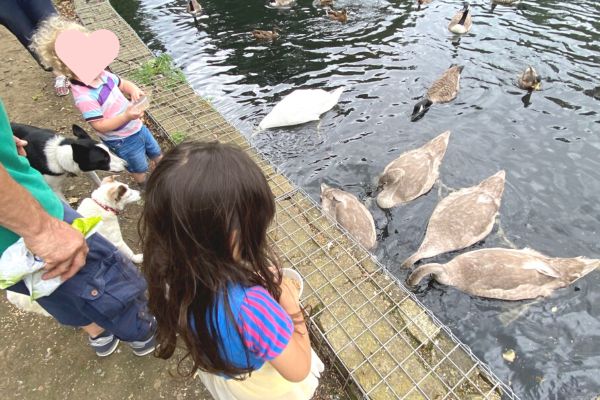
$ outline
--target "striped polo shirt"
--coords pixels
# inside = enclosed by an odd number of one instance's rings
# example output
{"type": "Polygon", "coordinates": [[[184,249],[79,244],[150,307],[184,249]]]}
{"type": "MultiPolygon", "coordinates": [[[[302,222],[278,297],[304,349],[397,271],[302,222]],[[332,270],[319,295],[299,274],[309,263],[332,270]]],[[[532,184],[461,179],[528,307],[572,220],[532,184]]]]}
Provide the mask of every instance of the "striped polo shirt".
{"type": "MultiPolygon", "coordinates": [[[[228,295],[229,305],[235,320],[235,324],[228,318],[222,294],[218,299],[212,314],[213,321],[218,331],[216,335],[221,341],[222,346],[219,350],[222,356],[235,366],[255,370],[259,369],[265,362],[275,358],[284,351],[292,337],[294,326],[291,318],[265,288],[257,286],[247,288],[231,283],[228,287],[228,295]],[[247,349],[248,359],[245,357],[247,349]]],[[[193,314],[190,318],[191,328],[195,330],[193,314]]]]}
{"type": "MultiPolygon", "coordinates": [[[[124,95],[119,88],[121,81],[119,77],[112,73],[104,70],[99,77],[100,84],[88,85],[76,80],[71,80],[71,89],[75,102],[76,106],[80,111],[86,121],[90,122],[106,118],[110,118],[123,114],[131,104],[124,95]]],[[[105,141],[116,140],[125,138],[139,131],[142,127],[142,122],[139,118],[128,122],[113,131],[101,133],[96,132],[101,139],[105,141]]]]}

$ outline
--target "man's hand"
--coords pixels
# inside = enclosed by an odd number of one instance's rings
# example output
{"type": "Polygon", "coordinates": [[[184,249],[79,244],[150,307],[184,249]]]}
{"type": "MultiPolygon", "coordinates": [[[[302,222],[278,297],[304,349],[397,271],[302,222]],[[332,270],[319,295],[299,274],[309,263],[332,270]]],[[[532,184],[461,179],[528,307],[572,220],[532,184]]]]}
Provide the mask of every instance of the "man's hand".
{"type": "Polygon", "coordinates": [[[13,138],[15,142],[17,149],[17,153],[22,156],[26,156],[27,154],[25,148],[28,144],[28,142],[17,137],[13,135],[13,138]]]}
{"type": "Polygon", "coordinates": [[[44,228],[37,234],[23,237],[25,243],[28,249],[35,255],[44,260],[45,264],[44,268],[47,272],[41,277],[46,280],[59,276],[63,282],[70,278],[78,272],[83,266],[88,252],[88,248],[84,237],[81,233],[66,223],[57,219],[48,216],[48,221],[44,224],[44,228]]]}

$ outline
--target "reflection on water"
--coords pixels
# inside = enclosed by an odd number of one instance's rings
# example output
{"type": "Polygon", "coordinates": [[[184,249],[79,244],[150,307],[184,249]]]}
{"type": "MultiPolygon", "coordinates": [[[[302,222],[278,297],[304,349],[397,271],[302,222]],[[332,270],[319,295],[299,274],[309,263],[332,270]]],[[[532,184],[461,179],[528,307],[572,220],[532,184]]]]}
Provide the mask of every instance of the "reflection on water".
{"type": "MultiPolygon", "coordinates": [[[[600,223],[600,66],[600,2],[589,0],[574,2],[553,0],[523,1],[516,7],[499,6],[492,11],[490,2],[472,2],[474,29],[459,40],[447,31],[448,20],[462,5],[461,1],[436,0],[418,12],[412,1],[337,0],[337,7],[349,9],[349,22],[343,25],[325,18],[325,11],[304,0],[288,11],[266,9],[262,1],[206,0],[202,3],[207,15],[195,22],[185,11],[185,1],[150,0],[113,2],[153,49],[170,53],[199,93],[205,96],[297,183],[317,199],[321,180],[343,188],[366,200],[374,215],[381,237],[376,256],[403,279],[408,273],[397,266],[420,245],[428,218],[439,198],[437,187],[425,196],[409,204],[384,212],[368,199],[376,190],[376,178],[386,164],[405,150],[417,147],[449,128],[453,133],[439,176],[445,185],[456,188],[471,186],[500,169],[507,170],[507,184],[502,204],[500,223],[509,240],[521,247],[528,246],[552,256],[577,256],[600,257],[598,238],[600,223]],[[280,98],[297,88],[331,88],[346,86],[339,105],[324,115],[320,122],[252,134],[260,121],[280,98]],[[436,105],[419,122],[409,122],[414,104],[423,96],[431,82],[453,63],[464,65],[460,94],[452,104],[436,105]],[[515,87],[516,76],[528,65],[534,66],[543,77],[542,90],[529,95],[515,87]],[[281,28],[281,38],[272,43],[254,41],[251,30],[281,28]]],[[[466,343],[524,398],[588,399],[600,391],[600,290],[600,272],[596,272],[547,298],[526,305],[475,298],[434,283],[419,289],[418,296],[466,343]],[[518,356],[511,365],[502,359],[501,353],[513,348],[518,356]]],[[[506,245],[496,231],[476,248],[506,245]]]]}

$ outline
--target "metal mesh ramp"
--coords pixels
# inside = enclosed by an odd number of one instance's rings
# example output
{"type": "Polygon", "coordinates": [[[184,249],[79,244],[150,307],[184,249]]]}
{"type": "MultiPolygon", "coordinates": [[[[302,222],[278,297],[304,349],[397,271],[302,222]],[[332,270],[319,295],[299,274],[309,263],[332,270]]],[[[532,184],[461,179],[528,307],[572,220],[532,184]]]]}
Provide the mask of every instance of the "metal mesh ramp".
{"type": "MultiPolygon", "coordinates": [[[[152,91],[152,106],[148,114],[166,137],[181,133],[191,139],[218,141],[236,144],[249,153],[265,174],[276,198],[277,216],[269,234],[285,266],[296,268],[306,278],[303,304],[311,309],[311,336],[318,353],[330,362],[342,379],[348,398],[377,399],[518,399],[511,389],[503,383],[427,309],[337,224],[323,215],[320,207],[303,191],[297,188],[257,152],[236,129],[223,118],[209,103],[198,96],[188,84],[167,85],[164,78],[158,77],[148,89],[152,91]]],[[[121,43],[120,55],[110,67],[113,71],[128,78],[140,64],[154,57],[136,34],[105,0],[74,0],[80,21],[92,30],[109,29],[116,33],[121,43]]]]}

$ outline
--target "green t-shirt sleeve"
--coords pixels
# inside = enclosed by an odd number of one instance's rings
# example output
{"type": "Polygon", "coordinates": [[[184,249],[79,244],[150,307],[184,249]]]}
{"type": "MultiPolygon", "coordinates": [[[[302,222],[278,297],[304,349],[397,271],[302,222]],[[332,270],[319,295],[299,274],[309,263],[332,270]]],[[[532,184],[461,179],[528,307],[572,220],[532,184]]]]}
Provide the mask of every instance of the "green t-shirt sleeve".
{"type": "MultiPolygon", "coordinates": [[[[13,133],[9,121],[3,102],[0,99],[0,162],[14,180],[28,190],[31,194],[49,214],[62,220],[64,211],[62,203],[45,181],[41,174],[36,170],[32,168],[26,158],[18,155],[13,137],[13,133]]],[[[18,236],[12,232],[0,226],[0,253],[4,252],[6,248],[18,240],[18,236]]],[[[15,203],[15,207],[20,206],[15,203]]]]}

